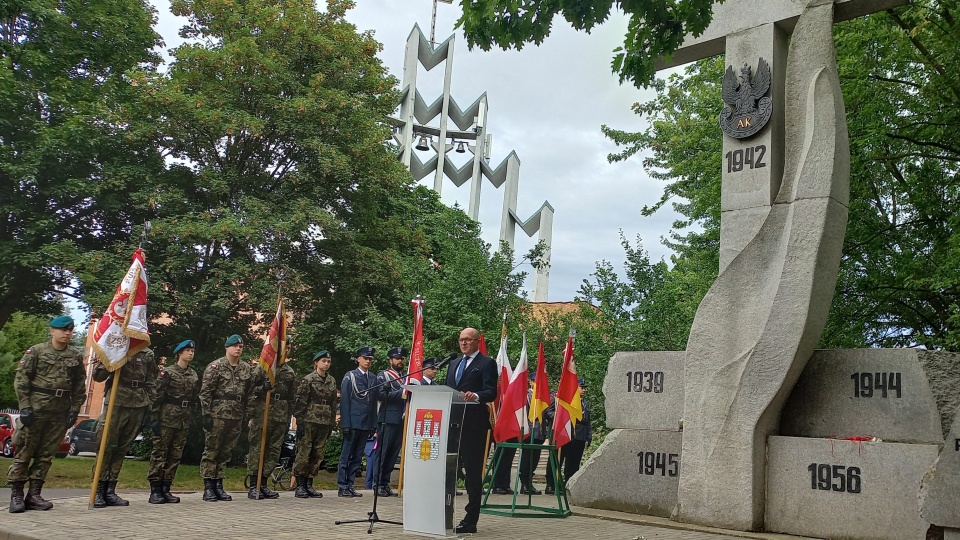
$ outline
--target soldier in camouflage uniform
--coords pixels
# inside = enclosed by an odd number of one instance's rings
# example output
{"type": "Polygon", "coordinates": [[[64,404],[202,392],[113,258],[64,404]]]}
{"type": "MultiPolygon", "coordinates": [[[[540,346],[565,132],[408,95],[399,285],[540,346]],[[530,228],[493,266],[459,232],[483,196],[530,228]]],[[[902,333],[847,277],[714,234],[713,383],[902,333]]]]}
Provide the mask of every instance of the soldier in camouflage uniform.
{"type": "MultiPolygon", "coordinates": [[[[105,407],[115,397],[108,439],[103,446],[102,466],[94,505],[95,509],[110,506],[128,506],[129,502],[116,495],[115,490],[120,472],[126,456],[136,437],[150,421],[149,410],[155,400],[155,388],[158,370],[153,350],[146,348],[137,353],[116,371],[110,372],[100,361],[95,364],[93,378],[96,382],[105,382],[105,407]],[[116,387],[116,396],[111,396],[113,378],[119,374],[119,380],[116,387]]],[[[100,441],[106,418],[106,408],[97,423],[97,440],[100,441]]],[[[96,473],[96,463],[93,464],[92,474],[96,473]]]]}
{"type": "Polygon", "coordinates": [[[250,414],[250,401],[254,392],[253,371],[249,363],[240,362],[243,346],[242,338],[234,333],[225,342],[225,356],[210,363],[204,371],[199,396],[205,433],[205,445],[200,464],[200,473],[204,480],[203,501],[229,501],[233,498],[223,490],[224,469],[230,460],[243,426],[250,414]]]}
{"type": "MultiPolygon", "coordinates": [[[[264,455],[261,488],[257,490],[257,481],[260,461],[261,443],[263,435],[263,420],[267,391],[257,397],[253,402],[251,425],[248,433],[249,449],[247,457],[247,469],[249,486],[248,499],[274,499],[279,497],[279,493],[268,488],[267,480],[269,474],[278,464],[281,447],[290,426],[291,409],[297,375],[289,365],[283,364],[276,371],[273,384],[268,418],[266,441],[267,446],[264,455]]],[[[259,388],[268,382],[267,372],[256,366],[253,370],[253,385],[259,388]]]]}
{"type": "Polygon", "coordinates": [[[195,355],[195,342],[186,339],[174,348],[173,353],[176,358],[176,363],[162,370],[158,376],[156,397],[151,411],[152,421],[150,426],[153,445],[147,479],[151,486],[151,492],[148,502],[155,504],[180,502],[180,498],[171,494],[170,489],[180,462],[192,417],[196,409],[199,386],[199,376],[189,365],[195,355]]]}
{"type": "Polygon", "coordinates": [[[68,428],[72,427],[86,398],[83,359],[81,352],[68,345],[73,335],[74,321],[67,316],[53,318],[50,324],[51,341],[28,348],[20,361],[16,373],[14,383],[21,413],[19,419],[20,426],[15,431],[16,452],[7,477],[11,487],[10,513],[19,513],[28,510],[49,510],[54,505],[41,497],[41,490],[59,444],[63,439],[68,428]],[[29,490],[25,498],[23,488],[29,478],[29,490]]]}
{"type": "Polygon", "coordinates": [[[320,464],[324,456],[325,444],[335,425],[339,401],[337,397],[337,387],[333,376],[326,374],[332,362],[328,351],[322,349],[313,358],[314,370],[302,379],[297,388],[293,413],[297,420],[297,452],[293,471],[296,478],[297,486],[295,493],[296,498],[322,497],[322,494],[313,488],[313,480],[319,470],[320,464]]]}

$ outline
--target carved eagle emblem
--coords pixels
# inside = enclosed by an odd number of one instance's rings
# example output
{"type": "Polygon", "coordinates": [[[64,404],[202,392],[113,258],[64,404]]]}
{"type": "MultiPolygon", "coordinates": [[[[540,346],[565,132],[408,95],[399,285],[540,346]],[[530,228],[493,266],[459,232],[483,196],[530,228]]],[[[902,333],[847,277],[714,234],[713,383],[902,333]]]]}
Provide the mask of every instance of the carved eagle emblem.
{"type": "Polygon", "coordinates": [[[741,67],[739,77],[735,74],[733,66],[728,66],[723,78],[722,97],[726,105],[720,115],[720,126],[727,135],[734,138],[745,138],[755,134],[767,124],[772,112],[772,100],[766,96],[771,86],[771,72],[769,64],[761,57],[758,62],[756,73],[752,73],[751,65],[745,64],[741,67]]]}

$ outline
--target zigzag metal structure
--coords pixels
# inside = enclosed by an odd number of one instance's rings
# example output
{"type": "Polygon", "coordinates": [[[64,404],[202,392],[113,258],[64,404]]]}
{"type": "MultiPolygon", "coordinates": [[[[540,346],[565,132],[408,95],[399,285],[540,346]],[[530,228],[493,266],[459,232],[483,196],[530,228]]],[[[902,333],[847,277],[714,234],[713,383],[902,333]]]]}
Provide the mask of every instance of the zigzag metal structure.
{"type": "Polygon", "coordinates": [[[549,283],[549,264],[551,255],[554,208],[546,201],[526,220],[520,219],[516,213],[518,195],[520,159],[513,150],[495,169],[489,165],[492,136],[487,133],[487,94],[483,93],[466,108],[462,108],[450,94],[454,40],[453,35],[435,46],[430,43],[416,24],[407,38],[399,116],[387,119],[395,128],[394,139],[400,148],[399,159],[410,171],[415,180],[420,181],[432,174],[434,178],[434,191],[441,194],[444,178],[450,179],[457,188],[470,181],[470,194],[467,214],[474,220],[478,219],[482,179],[486,178],[493,186],[504,190],[500,235],[500,240],[513,248],[517,225],[530,237],[539,232],[538,240],[545,243],[544,267],[536,271],[533,292],[533,301],[547,302],[549,283]],[[429,71],[441,64],[445,63],[443,93],[429,105],[417,89],[416,83],[419,64],[429,71]],[[413,150],[416,139],[430,137],[428,146],[433,155],[424,163],[413,150]],[[447,157],[447,152],[461,145],[472,154],[463,165],[458,166],[447,157]],[[427,125],[435,120],[438,125],[427,125]]]}

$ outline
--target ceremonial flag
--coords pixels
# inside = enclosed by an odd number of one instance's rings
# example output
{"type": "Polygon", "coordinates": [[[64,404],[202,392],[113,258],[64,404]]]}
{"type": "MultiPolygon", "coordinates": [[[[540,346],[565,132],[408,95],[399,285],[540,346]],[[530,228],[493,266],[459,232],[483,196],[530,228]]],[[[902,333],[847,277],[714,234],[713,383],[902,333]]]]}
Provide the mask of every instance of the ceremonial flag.
{"type": "Polygon", "coordinates": [[[514,439],[523,440],[528,432],[527,415],[527,404],[528,370],[526,337],[524,335],[522,348],[518,364],[509,377],[501,406],[494,428],[494,440],[499,443],[514,439]]]}
{"type": "Polygon", "coordinates": [[[486,356],[488,356],[487,348],[486,346],[484,334],[480,333],[480,339],[478,347],[479,352],[486,356]]]}
{"type": "Polygon", "coordinates": [[[286,353],[287,323],[284,302],[281,294],[278,292],[278,305],[274,320],[273,320],[260,355],[259,365],[266,373],[271,384],[275,384],[275,374],[277,370],[286,360],[286,353]]]}
{"type": "Polygon", "coordinates": [[[97,325],[94,333],[92,345],[98,357],[107,370],[112,372],[123,366],[127,360],[150,345],[147,321],[147,279],[143,251],[139,247],[132,256],[132,263],[118,287],[112,301],[97,325]]]}
{"type": "Polygon", "coordinates": [[[546,364],[543,346],[543,342],[539,342],[538,356],[536,372],[529,412],[529,418],[530,422],[543,421],[543,413],[549,408],[550,402],[550,395],[549,382],[546,370],[546,364]]]}
{"type": "Polygon", "coordinates": [[[576,422],[582,420],[582,408],[577,374],[574,359],[574,340],[575,332],[571,331],[564,354],[563,366],[556,396],[556,411],[554,425],[554,442],[557,447],[561,447],[572,440],[573,432],[576,422]]]}
{"type": "MultiPolygon", "coordinates": [[[[419,295],[410,302],[414,308],[414,327],[413,338],[410,356],[410,363],[408,369],[408,374],[405,384],[411,384],[412,381],[422,382],[422,371],[424,356],[423,317],[423,300],[419,295]]],[[[406,395],[406,389],[403,394],[406,395]]]]}

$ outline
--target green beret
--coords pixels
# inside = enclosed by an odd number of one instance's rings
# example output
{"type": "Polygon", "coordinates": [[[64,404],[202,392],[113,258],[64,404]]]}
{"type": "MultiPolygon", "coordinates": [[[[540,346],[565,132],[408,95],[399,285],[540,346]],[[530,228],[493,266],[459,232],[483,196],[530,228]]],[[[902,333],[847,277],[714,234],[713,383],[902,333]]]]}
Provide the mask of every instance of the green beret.
{"type": "Polygon", "coordinates": [[[322,358],[330,358],[330,353],[326,350],[319,350],[321,351],[317,352],[313,358],[313,361],[316,361],[322,358]]]}
{"type": "Polygon", "coordinates": [[[69,316],[64,315],[53,318],[50,322],[50,327],[60,329],[72,329],[75,324],[73,319],[69,316]]]}
{"type": "Polygon", "coordinates": [[[228,337],[225,342],[225,347],[229,347],[238,344],[243,344],[243,341],[240,335],[235,334],[228,337]]]}
{"type": "Polygon", "coordinates": [[[195,342],[191,340],[184,340],[176,346],[173,350],[174,356],[184,349],[188,348],[195,349],[195,342]]]}

